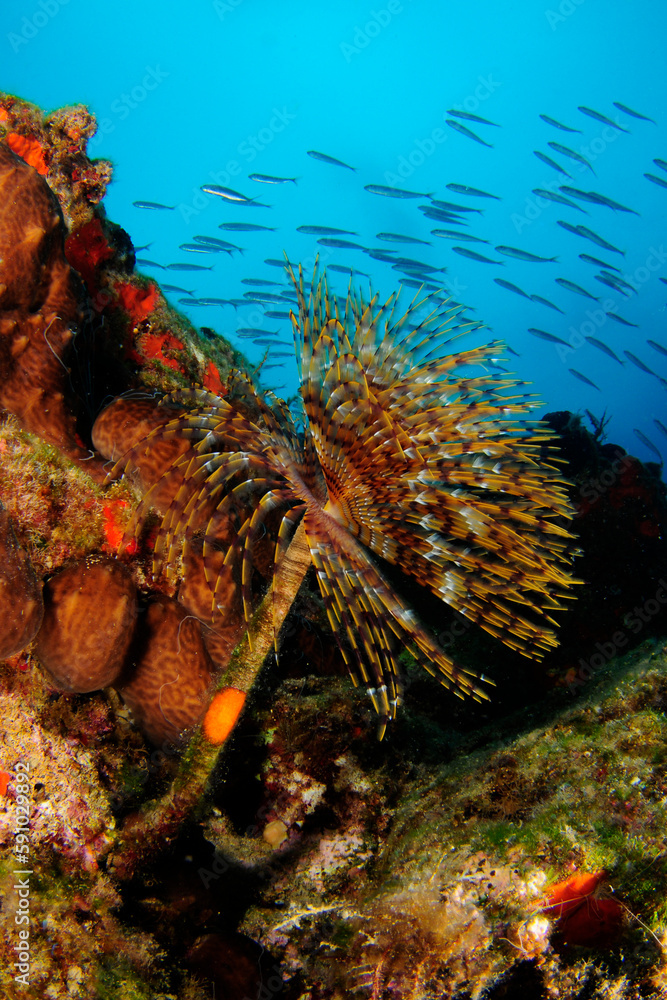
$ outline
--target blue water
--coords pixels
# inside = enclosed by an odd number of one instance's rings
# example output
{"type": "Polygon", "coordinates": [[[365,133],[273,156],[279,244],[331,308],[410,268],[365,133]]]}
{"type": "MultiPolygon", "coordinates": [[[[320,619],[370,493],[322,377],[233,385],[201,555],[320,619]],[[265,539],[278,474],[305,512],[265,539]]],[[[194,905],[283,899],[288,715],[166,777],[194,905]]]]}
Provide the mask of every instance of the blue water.
{"type": "MultiPolygon", "coordinates": [[[[667,379],[667,358],[646,343],[649,338],[667,347],[667,253],[667,189],[645,180],[643,173],[667,176],[652,160],[667,157],[667,81],[663,72],[667,9],[647,0],[628,5],[617,0],[518,0],[508,7],[489,0],[446,2],[340,0],[333,6],[248,0],[142,3],[114,7],[96,0],[17,0],[0,13],[1,87],[48,109],[84,102],[97,114],[100,130],[88,146],[92,156],[112,159],[115,176],[104,203],[109,217],[128,231],[136,245],[153,244],[141,255],[162,264],[181,261],[213,264],[213,271],[192,275],[146,268],[145,273],[203,296],[241,297],[244,277],[282,280],[281,272],[263,261],[284,255],[311,266],[318,248],[323,262],[354,265],[371,276],[372,285],[384,298],[397,288],[398,274],[358,250],[325,250],[295,227],[316,224],[354,230],[365,247],[384,247],[448,270],[439,277],[494,332],[469,334],[468,344],[500,337],[518,353],[510,367],[534,385],[546,408],[610,413],[609,437],[646,461],[657,457],[633,432],[636,427],[667,457],[667,441],[653,421],[667,422],[665,389],[657,376],[667,379]],[[469,214],[467,230],[490,244],[456,243],[428,235],[433,228],[457,228],[425,218],[418,208],[429,199],[396,200],[367,193],[369,183],[393,185],[484,210],[484,215],[469,214]],[[641,213],[640,217],[577,201],[589,214],[549,202],[539,205],[531,191],[562,184],[606,195],[641,213]],[[616,266],[639,291],[627,298],[594,280],[597,269],[578,258],[584,252],[616,266]],[[246,248],[245,254],[196,256],[177,249],[198,234],[228,239],[246,248]],[[210,182],[226,185],[273,207],[266,209],[231,206],[199,189],[210,182]],[[480,145],[444,124],[452,107],[496,122],[500,128],[457,119],[495,148],[480,145]],[[624,257],[563,231],[556,220],[585,225],[621,250],[624,257]],[[558,304],[565,315],[519,297],[493,283],[498,276],[558,304]],[[495,245],[508,245],[560,260],[555,263],[526,263],[496,254],[495,245]],[[277,228],[273,233],[226,233],[217,228],[224,221],[248,221],[277,228]],[[432,240],[432,246],[400,246],[375,239],[382,230],[432,240]],[[584,153],[596,174],[548,148],[549,140],[584,153]],[[452,194],[445,186],[455,181],[498,195],[501,201],[452,194]],[[251,172],[298,178],[298,182],[273,187],[248,180],[251,172]],[[578,112],[579,104],[595,109],[630,131],[627,135],[578,112]],[[318,162],[305,155],[314,148],[356,167],[356,172],[318,162]],[[456,245],[479,251],[505,266],[474,262],[452,252],[456,245]],[[597,303],[557,286],[557,276],[574,281],[602,300],[597,303]],[[529,326],[557,335],[572,345],[567,350],[526,333],[529,326]],[[532,155],[538,148],[561,164],[573,179],[564,178],[532,155]],[[593,334],[625,361],[623,367],[583,339],[593,334]],[[148,211],[132,207],[137,199],[175,205],[175,211],[148,211]],[[617,111],[615,100],[655,120],[657,126],[617,111]],[[564,133],[539,120],[542,113],[582,132],[564,133]],[[603,315],[614,309],[637,327],[624,327],[603,315]],[[647,374],[625,359],[628,349],[656,374],[647,374]],[[595,383],[598,390],[571,375],[571,367],[595,383]]],[[[185,307],[194,324],[214,327],[259,363],[263,350],[235,337],[237,327],[281,328],[289,340],[289,323],[264,318],[261,308],[185,307]]],[[[297,389],[296,366],[290,359],[283,370],[266,371],[262,384],[286,395],[297,389]]],[[[330,272],[335,291],[345,294],[347,278],[330,272]]]]}

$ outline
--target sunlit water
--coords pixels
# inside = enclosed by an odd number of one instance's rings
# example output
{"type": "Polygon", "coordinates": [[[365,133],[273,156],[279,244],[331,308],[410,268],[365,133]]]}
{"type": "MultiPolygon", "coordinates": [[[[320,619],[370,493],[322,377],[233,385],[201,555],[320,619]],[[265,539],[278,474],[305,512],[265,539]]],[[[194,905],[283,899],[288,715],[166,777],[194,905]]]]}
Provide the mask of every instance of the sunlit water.
{"type": "MultiPolygon", "coordinates": [[[[514,349],[510,367],[533,385],[547,408],[610,413],[609,437],[646,461],[658,458],[634,428],[667,456],[667,439],[654,420],[666,421],[667,356],[646,342],[667,346],[667,239],[665,231],[667,188],[644,177],[647,172],[667,182],[667,173],[653,159],[667,160],[666,84],[663,69],[667,8],[642,0],[629,7],[615,0],[520,1],[513,4],[382,0],[375,5],[343,0],[333,6],[248,0],[111,5],[93,0],[18,0],[2,9],[0,86],[47,109],[84,102],[96,113],[100,128],[88,147],[92,156],[112,159],[116,169],[105,203],[109,217],[127,229],[136,245],[152,244],[138,255],[161,265],[180,262],[205,264],[213,270],[188,273],[143,266],[144,273],[188,291],[169,296],[197,325],[215,328],[259,364],[267,347],[236,335],[239,327],[275,331],[290,348],[290,322],[264,316],[280,306],[187,306],[179,298],[239,298],[252,289],[242,278],[284,281],[283,272],[263,261],[288,257],[311,268],[317,251],[323,264],[350,265],[370,276],[357,279],[386,297],[397,288],[401,274],[360,250],[327,248],[296,228],[310,224],[350,230],[363,247],[381,247],[444,270],[433,277],[493,331],[470,333],[461,346],[499,337],[514,349]],[[534,195],[535,188],[560,193],[559,184],[605,195],[640,214],[636,215],[573,199],[587,213],[534,195]],[[428,219],[420,209],[430,196],[484,211],[462,215],[468,226],[428,219]],[[228,240],[244,248],[244,254],[196,254],[178,249],[199,234],[228,240]],[[628,297],[593,278],[601,269],[580,259],[583,253],[607,262],[635,289],[628,297]],[[234,205],[200,188],[220,184],[272,207],[234,205]],[[557,225],[558,220],[587,227],[624,254],[609,251],[557,225]],[[422,193],[418,199],[396,199],[367,192],[370,183],[422,193]],[[526,263],[498,253],[499,244],[558,260],[526,263]],[[489,243],[452,240],[430,235],[433,228],[460,229],[489,243]],[[562,313],[499,286],[496,277],[556,304],[562,313]],[[276,231],[226,232],[219,225],[248,221],[276,231]],[[429,241],[431,245],[389,243],[376,237],[388,232],[429,241]],[[308,157],[307,150],[321,151],[355,168],[350,170],[308,157]],[[451,183],[482,189],[498,199],[452,193],[451,183]],[[248,179],[253,172],[298,180],[270,185],[248,179]],[[547,146],[550,141],[567,147],[588,161],[592,169],[547,146]],[[480,253],[499,263],[480,262],[454,252],[455,245],[480,253]],[[173,211],[134,208],[138,199],[174,206],[173,211]],[[576,283],[599,302],[556,284],[556,277],[576,283]],[[535,149],[552,158],[570,175],[569,179],[537,158],[535,149]],[[579,105],[597,111],[628,132],[581,113],[579,105]],[[447,120],[466,126],[492,149],[453,129],[447,120]],[[655,125],[618,110],[614,101],[656,121],[655,125]],[[613,350],[623,365],[584,338],[591,336],[613,350]],[[563,132],[538,117],[544,114],[579,132],[563,132]],[[529,328],[562,338],[566,346],[539,339],[529,328]],[[486,118],[493,126],[451,115],[451,110],[486,118]],[[623,352],[628,351],[655,374],[640,370],[623,352]],[[622,325],[608,314],[614,311],[634,326],[622,325]]],[[[288,395],[297,389],[297,370],[294,358],[275,358],[260,383],[288,395]]],[[[345,294],[348,278],[335,270],[329,277],[337,293],[345,294]]]]}

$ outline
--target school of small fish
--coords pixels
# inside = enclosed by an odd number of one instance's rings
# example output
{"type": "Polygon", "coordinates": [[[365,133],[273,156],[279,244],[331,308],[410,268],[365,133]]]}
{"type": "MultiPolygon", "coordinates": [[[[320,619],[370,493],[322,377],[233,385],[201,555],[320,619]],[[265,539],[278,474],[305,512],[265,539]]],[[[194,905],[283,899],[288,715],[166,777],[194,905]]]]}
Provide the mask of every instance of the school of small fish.
{"type": "MultiPolygon", "coordinates": [[[[452,253],[486,269],[540,263],[540,291],[546,291],[544,273],[564,307],[571,309],[577,296],[596,304],[606,338],[614,340],[614,347],[590,331],[578,339],[596,350],[590,375],[565,363],[567,372],[578,382],[598,392],[609,361],[624,367],[629,364],[667,389],[667,335],[650,331],[654,335],[641,341],[640,325],[618,311],[623,301],[630,313],[641,292],[637,282],[622,272],[627,250],[614,245],[604,234],[609,212],[639,217],[641,213],[608,194],[587,188],[597,176],[586,147],[572,148],[590,121],[630,136],[629,123],[657,124],[653,119],[619,102],[614,102],[612,117],[581,104],[573,114],[573,125],[541,113],[538,117],[546,128],[544,149],[532,150],[538,161],[556,176],[540,177],[531,192],[538,216],[550,204],[551,220],[567,233],[577,260],[596,269],[591,278],[604,287],[585,287],[569,277],[558,256],[502,243],[497,244],[482,231],[485,208],[503,200],[500,195],[456,181],[442,182],[442,194],[377,183],[363,184],[366,194],[405,203],[405,211],[414,212],[415,232],[379,231],[369,238],[347,228],[311,223],[295,225],[295,232],[313,238],[312,252],[322,254],[327,271],[344,276],[346,284],[370,276],[353,263],[340,262],[338,255],[365,256],[391,268],[408,291],[438,293],[458,310],[455,329],[462,333],[481,328],[483,324],[468,317],[471,307],[451,300],[457,285],[443,276],[456,264],[452,253]],[[436,248],[441,267],[403,254],[421,248],[436,248]],[[617,263],[581,251],[588,243],[617,263]],[[569,134],[568,146],[551,138],[554,130],[569,134]],[[614,339],[622,327],[631,341],[614,339]],[[583,187],[574,186],[573,174],[581,175],[583,187]],[[578,221],[584,213],[595,229],[578,221]],[[571,220],[554,216],[569,211],[571,220]],[[480,232],[469,232],[473,219],[480,232]],[[641,358],[647,346],[649,364],[641,358]]],[[[237,311],[250,306],[253,310],[250,324],[239,315],[231,331],[224,320],[224,336],[243,341],[243,351],[254,345],[263,352],[254,374],[264,380],[266,370],[285,367],[285,359],[293,357],[289,316],[294,304],[292,289],[283,282],[261,277],[246,277],[240,281],[251,289],[234,298],[199,296],[196,290],[163,283],[162,288],[186,309],[216,308],[237,311]],[[275,326],[271,330],[257,324],[257,309],[275,326]]],[[[216,259],[228,259],[249,249],[227,239],[204,234],[192,236],[178,246],[187,255],[208,255],[209,264],[180,259],[167,264],[137,256],[138,267],[188,273],[214,271],[216,259]]],[[[550,310],[558,334],[537,326],[526,328],[529,335],[552,345],[563,361],[574,346],[555,316],[567,311],[548,297],[528,291],[506,278],[494,277],[493,282],[503,290],[550,310]]],[[[298,261],[286,261],[277,226],[227,218],[217,225],[222,234],[249,242],[262,233],[262,248],[275,247],[275,256],[263,259],[263,266],[284,269],[287,264],[298,267],[298,261]]],[[[449,109],[444,123],[465,140],[493,151],[490,130],[502,127],[498,123],[466,111],[449,109]]],[[[217,184],[202,184],[201,191],[219,201],[222,209],[272,208],[252,195],[217,184]]],[[[667,453],[667,427],[654,416],[651,431],[659,431],[660,447],[642,429],[634,428],[635,435],[661,464],[667,453]]],[[[636,183],[667,189],[667,160],[656,157],[636,183]]],[[[278,188],[297,188],[300,177],[251,173],[247,182],[278,188]]],[[[327,153],[310,149],[305,154],[323,167],[357,174],[357,167],[327,153]]],[[[132,203],[139,210],[175,212],[176,205],[140,200],[132,203]]],[[[513,243],[523,227],[514,222],[513,243]]],[[[333,214],[325,202],[321,216],[333,214]]],[[[151,244],[136,249],[146,253],[151,244]]],[[[273,391],[286,386],[270,384],[273,391]]],[[[520,354],[508,345],[509,354],[520,354]]],[[[479,157],[495,155],[479,151],[479,157]]],[[[657,276],[666,285],[667,277],[657,276]]]]}

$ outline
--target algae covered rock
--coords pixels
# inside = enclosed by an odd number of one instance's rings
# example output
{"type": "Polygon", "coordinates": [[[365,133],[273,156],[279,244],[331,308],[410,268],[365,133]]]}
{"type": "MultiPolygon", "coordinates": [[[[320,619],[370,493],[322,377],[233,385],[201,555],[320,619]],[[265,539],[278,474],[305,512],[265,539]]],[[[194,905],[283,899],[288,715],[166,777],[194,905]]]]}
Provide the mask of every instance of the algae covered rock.
{"type": "Polygon", "coordinates": [[[30,565],[28,558],[16,539],[8,513],[0,504],[0,659],[5,659],[23,650],[34,638],[41,624],[43,613],[43,604],[41,588],[30,565]]]}
{"type": "Polygon", "coordinates": [[[45,586],[45,616],[37,638],[36,651],[40,661],[58,687],[67,692],[87,693],[110,685],[119,677],[132,637],[137,614],[136,590],[128,570],[116,560],[91,557],[77,562],[52,577],[45,586]]]}

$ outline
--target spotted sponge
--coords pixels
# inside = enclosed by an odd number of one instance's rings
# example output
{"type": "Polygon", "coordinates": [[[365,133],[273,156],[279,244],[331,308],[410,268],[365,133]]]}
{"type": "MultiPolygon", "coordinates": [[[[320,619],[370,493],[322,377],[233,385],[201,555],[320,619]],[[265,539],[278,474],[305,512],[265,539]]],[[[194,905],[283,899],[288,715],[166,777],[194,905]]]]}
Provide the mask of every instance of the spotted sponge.
{"type": "Polygon", "coordinates": [[[45,611],[44,620],[36,640],[36,653],[42,665],[59,688],[68,692],[86,693],[111,685],[119,676],[132,639],[137,617],[137,604],[135,586],[127,569],[116,560],[93,556],[77,562],[58,573],[47,582],[44,589],[45,611]]]}
{"type": "Polygon", "coordinates": [[[150,601],[142,619],[139,636],[122,677],[115,686],[132,712],[135,720],[147,737],[156,744],[180,742],[182,735],[200,721],[206,708],[212,683],[212,664],[204,646],[199,622],[181,608],[175,600],[161,596],[150,601]]]}

